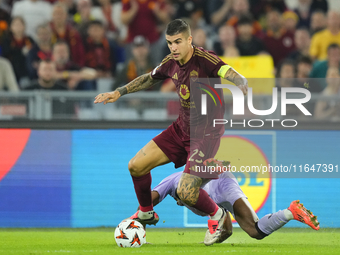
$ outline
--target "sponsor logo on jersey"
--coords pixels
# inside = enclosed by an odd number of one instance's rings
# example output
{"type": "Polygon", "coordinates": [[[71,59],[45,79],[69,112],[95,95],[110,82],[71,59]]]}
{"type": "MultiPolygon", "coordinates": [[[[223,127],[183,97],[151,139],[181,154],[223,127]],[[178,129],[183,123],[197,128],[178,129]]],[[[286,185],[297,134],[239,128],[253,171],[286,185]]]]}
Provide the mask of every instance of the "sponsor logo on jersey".
{"type": "Polygon", "coordinates": [[[176,72],[172,77],[172,79],[174,79],[178,80],[178,76],[176,72]]]}
{"type": "Polygon", "coordinates": [[[189,98],[190,96],[190,92],[188,86],[184,84],[182,84],[180,88],[180,96],[185,100],[189,98]]]}

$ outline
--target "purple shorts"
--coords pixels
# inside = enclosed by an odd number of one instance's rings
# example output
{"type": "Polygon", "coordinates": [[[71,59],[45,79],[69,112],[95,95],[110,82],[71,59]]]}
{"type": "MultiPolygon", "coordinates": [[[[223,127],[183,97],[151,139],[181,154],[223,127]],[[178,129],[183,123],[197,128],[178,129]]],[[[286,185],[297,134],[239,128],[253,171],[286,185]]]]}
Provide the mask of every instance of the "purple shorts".
{"type": "Polygon", "coordinates": [[[203,178],[210,179],[214,179],[218,178],[218,174],[213,172],[207,172],[206,167],[202,164],[206,159],[213,158],[216,154],[218,150],[220,143],[220,138],[212,138],[208,136],[202,139],[190,139],[184,135],[176,123],[174,122],[165,130],[152,139],[156,144],[175,165],[175,169],[185,165],[184,173],[188,173],[203,178]]]}

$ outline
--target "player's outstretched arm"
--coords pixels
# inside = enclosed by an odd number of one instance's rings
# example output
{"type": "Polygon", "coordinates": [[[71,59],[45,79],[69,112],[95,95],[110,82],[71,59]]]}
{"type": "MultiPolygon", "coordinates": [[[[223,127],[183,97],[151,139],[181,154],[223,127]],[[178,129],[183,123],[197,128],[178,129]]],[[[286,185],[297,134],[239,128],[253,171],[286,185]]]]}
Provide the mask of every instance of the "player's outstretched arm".
{"type": "Polygon", "coordinates": [[[151,77],[151,73],[147,73],[138,77],[126,85],[121,87],[118,87],[115,91],[98,94],[95,98],[94,104],[104,102],[104,104],[111,103],[115,102],[116,101],[122,96],[129,93],[133,93],[142,90],[149,88],[156,84],[159,80],[156,80],[151,77]]]}
{"type": "Polygon", "coordinates": [[[247,94],[248,88],[248,83],[246,78],[240,74],[235,70],[233,68],[229,68],[224,77],[224,78],[232,82],[241,89],[245,96],[247,94]]]}

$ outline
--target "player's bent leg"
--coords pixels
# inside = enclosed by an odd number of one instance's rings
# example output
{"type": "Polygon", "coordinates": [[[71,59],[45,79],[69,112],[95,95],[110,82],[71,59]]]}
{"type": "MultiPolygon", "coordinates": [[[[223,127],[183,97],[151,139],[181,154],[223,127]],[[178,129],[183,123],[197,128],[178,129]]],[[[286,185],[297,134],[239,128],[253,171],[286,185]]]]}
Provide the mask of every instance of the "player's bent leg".
{"type": "Polygon", "coordinates": [[[137,153],[129,162],[128,167],[131,175],[137,177],[143,176],[144,175],[148,173],[154,168],[158,166],[166,164],[170,162],[169,158],[165,155],[165,154],[157,145],[152,139],[150,142],[149,142],[139,151],[137,153]]]}
{"type": "Polygon", "coordinates": [[[136,194],[139,202],[140,208],[135,214],[129,218],[136,220],[140,222],[144,225],[149,224],[147,225],[156,224],[159,220],[158,215],[154,212],[153,207],[151,191],[151,177],[150,170],[160,165],[168,163],[169,159],[157,145],[154,141],[151,141],[141,149],[129,163],[129,169],[133,181],[136,194]]]}
{"type": "Polygon", "coordinates": [[[203,178],[193,175],[184,172],[182,175],[177,188],[177,194],[182,201],[188,205],[193,207],[211,216],[208,222],[208,230],[205,237],[204,242],[205,245],[211,245],[218,241],[221,235],[222,228],[227,217],[227,213],[223,210],[217,206],[217,205],[209,196],[206,191],[200,188],[203,182],[203,178]]]}
{"type": "Polygon", "coordinates": [[[265,238],[266,234],[260,232],[256,227],[256,222],[259,220],[258,217],[247,199],[243,197],[236,200],[233,206],[235,218],[241,228],[251,237],[259,240],[265,238]]]}

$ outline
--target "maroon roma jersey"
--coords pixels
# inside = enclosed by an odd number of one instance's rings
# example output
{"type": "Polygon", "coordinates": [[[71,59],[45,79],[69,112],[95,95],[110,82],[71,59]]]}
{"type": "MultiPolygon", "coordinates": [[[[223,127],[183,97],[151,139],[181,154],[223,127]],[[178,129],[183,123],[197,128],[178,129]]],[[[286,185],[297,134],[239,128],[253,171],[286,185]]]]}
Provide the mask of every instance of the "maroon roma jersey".
{"type": "Polygon", "coordinates": [[[193,46],[194,50],[193,54],[190,60],[183,65],[173,59],[171,54],[164,58],[160,65],[155,68],[151,74],[153,79],[163,79],[171,78],[176,86],[176,90],[180,101],[180,109],[179,116],[175,122],[182,132],[183,139],[196,138],[204,138],[204,136],[219,137],[224,133],[224,125],[218,125],[213,128],[213,119],[223,119],[225,109],[222,89],[215,89],[213,84],[221,83],[218,73],[221,67],[226,64],[211,51],[207,51],[202,48],[193,46]],[[206,94],[207,100],[206,106],[207,112],[206,116],[201,114],[202,94],[206,94]],[[214,79],[207,79],[209,78],[216,78],[214,79]]]}

